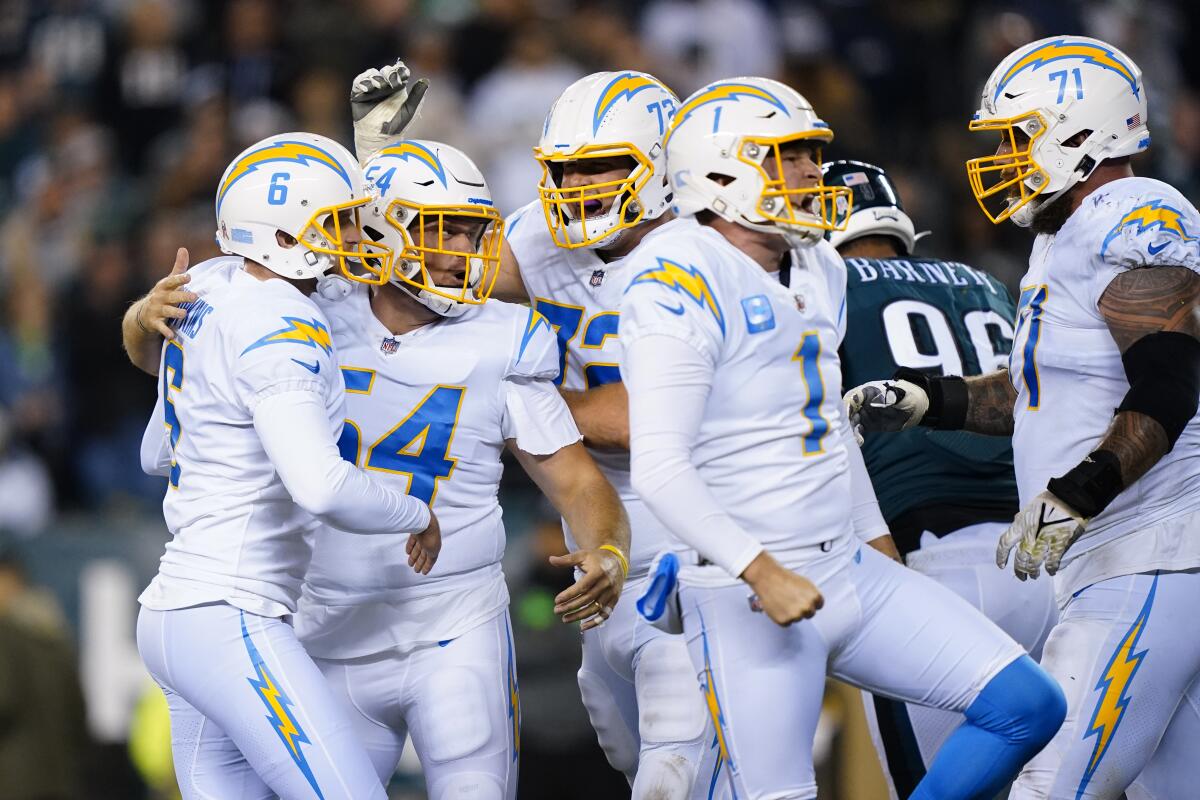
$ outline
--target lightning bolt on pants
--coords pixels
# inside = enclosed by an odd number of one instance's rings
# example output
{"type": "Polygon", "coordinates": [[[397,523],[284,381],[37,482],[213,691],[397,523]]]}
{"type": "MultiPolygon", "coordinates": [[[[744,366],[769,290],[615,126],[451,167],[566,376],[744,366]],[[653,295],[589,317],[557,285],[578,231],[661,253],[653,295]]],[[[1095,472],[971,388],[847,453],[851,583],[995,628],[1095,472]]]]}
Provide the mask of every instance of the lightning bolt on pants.
{"type": "Polygon", "coordinates": [[[1118,800],[1127,789],[1131,800],[1165,800],[1195,796],[1200,777],[1200,755],[1195,738],[1182,742],[1200,728],[1200,570],[1125,575],[1091,584],[1068,600],[1045,646],[1041,665],[1057,679],[1067,696],[1068,712],[1063,726],[1048,746],[1025,767],[1013,788],[1009,800],[1118,800]]]}
{"type": "Polygon", "coordinates": [[[166,694],[170,710],[175,769],[183,800],[268,800],[277,796],[285,800],[385,800],[386,794],[365,751],[318,669],[297,640],[290,623],[247,613],[222,602],[166,611],[140,610],[137,632],[138,647],[147,669],[166,694]]]}

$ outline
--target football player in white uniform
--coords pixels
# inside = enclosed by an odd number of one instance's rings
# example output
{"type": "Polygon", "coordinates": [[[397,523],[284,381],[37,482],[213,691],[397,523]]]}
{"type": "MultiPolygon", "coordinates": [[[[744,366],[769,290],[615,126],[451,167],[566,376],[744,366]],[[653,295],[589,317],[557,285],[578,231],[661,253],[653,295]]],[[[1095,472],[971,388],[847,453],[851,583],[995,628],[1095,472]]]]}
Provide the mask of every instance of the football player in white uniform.
{"type": "Polygon", "coordinates": [[[852,520],[854,484],[869,483],[836,394],[846,277],[842,261],[823,237],[850,191],[820,185],[820,149],[833,135],[802,96],[777,81],[740,77],[708,85],[683,102],[667,137],[666,148],[675,205],[702,223],[647,240],[633,254],[621,310],[622,372],[629,394],[633,485],[650,509],[694,552],[681,556],[679,600],[694,669],[701,674],[736,796],[748,798],[813,798],[817,795],[811,754],[826,673],[898,699],[965,713],[965,722],[947,741],[912,798],[980,798],[996,793],[1057,730],[1065,708],[1061,691],[1015,642],[952,591],[861,544],[852,520]]]}
{"type": "MultiPolygon", "coordinates": [[[[170,709],[176,775],[185,798],[384,798],[385,792],[342,709],[290,626],[311,552],[309,538],[318,520],[361,534],[410,533],[406,569],[429,572],[441,543],[436,521],[426,503],[355,468],[340,457],[336,442],[344,416],[344,387],[324,314],[307,294],[332,287],[329,270],[372,283],[387,277],[392,255],[385,247],[360,242],[358,215],[370,201],[358,163],[348,151],[324,137],[294,132],[271,137],[250,147],[229,164],[216,196],[217,240],[227,254],[191,269],[195,294],[161,353],[158,422],[142,460],[153,469],[164,453],[169,484],[162,506],[171,534],[157,575],[139,599],[138,647],[146,666],[166,694],[170,709]]],[[[125,327],[145,327],[141,302],[130,309],[125,327]]],[[[130,351],[144,355],[153,351],[143,342],[130,351]]]]}
{"type": "Polygon", "coordinates": [[[1149,147],[1146,88],[1137,65],[1113,46],[1087,37],[1057,36],[1026,45],[1006,57],[988,79],[970,129],[999,135],[997,153],[967,162],[971,187],[986,215],[996,223],[1009,219],[1038,233],[1022,285],[1018,328],[1009,368],[976,378],[875,382],[848,393],[852,413],[865,429],[892,430],[917,424],[1013,435],[1018,487],[1024,507],[997,545],[997,563],[1003,567],[1016,547],[1016,575],[1036,579],[1043,566],[1054,578],[1061,616],[1044,649],[1043,663],[1067,691],[1069,716],[1055,740],[1022,772],[1010,797],[1025,798],[1172,798],[1194,796],[1200,665],[1200,468],[1200,274],[1200,214],[1176,189],[1161,182],[1134,176],[1128,159],[1149,147]]]}
{"type": "MultiPolygon", "coordinates": [[[[343,280],[327,288],[321,304],[330,321],[346,386],[346,422],[338,445],[344,458],[369,471],[397,476],[383,480],[441,510],[449,545],[435,575],[417,577],[402,568],[404,546],[390,537],[363,537],[325,525],[318,529],[296,621],[298,634],[344,705],[382,781],[393,774],[407,735],[411,737],[424,768],[430,798],[513,798],[516,789],[520,712],[506,589],[499,562],[504,552],[504,530],[497,501],[501,451],[507,445],[576,531],[582,547],[555,563],[580,569],[580,580],[556,599],[556,612],[589,630],[612,614],[627,569],[628,527],[618,497],[587,454],[565,404],[554,385],[559,354],[553,330],[537,311],[500,302],[485,303],[495,277],[503,225],[482,175],[464,153],[436,142],[408,141],[385,147],[365,165],[376,196],[363,228],[397,257],[390,282],[371,290],[343,280]]],[[[188,298],[160,287],[147,296],[143,321],[157,324],[174,302],[188,298]]],[[[132,353],[144,349],[137,336],[126,336],[132,353]]]]}
{"type": "Polygon", "coordinates": [[[346,300],[326,306],[346,383],[347,419],[340,445],[344,457],[436,508],[446,541],[436,570],[424,577],[403,569],[402,543],[383,537],[366,538],[325,526],[318,531],[296,623],[299,637],[344,702],[382,780],[393,774],[408,735],[422,763],[429,797],[435,800],[513,800],[516,793],[520,714],[507,590],[500,564],[506,540],[498,498],[502,453],[506,445],[575,531],[579,547],[556,563],[581,569],[581,581],[556,598],[557,612],[589,629],[608,618],[620,592],[629,546],[628,527],[620,501],[585,450],[571,415],[555,386],[559,356],[554,330],[540,313],[526,307],[487,299],[498,268],[503,223],[482,175],[466,154],[440,143],[410,139],[383,148],[364,165],[378,195],[364,231],[397,253],[391,283],[375,288],[355,287],[346,300]]]}
{"type": "MultiPolygon", "coordinates": [[[[627,256],[638,244],[694,222],[673,217],[662,139],[677,106],[677,97],[656,78],[638,71],[592,73],[568,87],[549,111],[535,155],[543,167],[538,200],[510,215],[498,295],[528,298],[553,327],[559,341],[559,384],[594,458],[620,494],[631,521],[632,539],[628,593],[635,598],[645,589],[649,565],[657,553],[670,547],[668,534],[631,489],[629,474],[627,398],[620,380],[617,332],[621,294],[629,274],[627,256]]],[[[579,682],[583,701],[610,764],[630,780],[633,798],[710,798],[717,784],[722,762],[682,637],[657,630],[639,617],[634,602],[619,604],[608,624],[584,634],[579,682]]],[[[568,525],[568,546],[576,548],[568,525]]]]}

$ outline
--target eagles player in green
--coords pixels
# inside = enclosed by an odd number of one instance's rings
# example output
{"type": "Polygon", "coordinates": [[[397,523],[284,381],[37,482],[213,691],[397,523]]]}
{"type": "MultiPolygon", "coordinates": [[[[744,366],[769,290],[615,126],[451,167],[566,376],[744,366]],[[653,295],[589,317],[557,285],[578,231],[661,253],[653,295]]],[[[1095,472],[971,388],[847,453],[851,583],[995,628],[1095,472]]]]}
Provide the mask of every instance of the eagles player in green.
{"type": "MultiPolygon", "coordinates": [[[[834,161],[823,167],[825,185],[847,185],[853,192],[852,213],[845,230],[832,232],[831,241],[847,264],[846,334],[840,354],[845,388],[893,376],[900,367],[937,375],[976,375],[1007,366],[1016,308],[1006,288],[991,275],[961,263],[912,256],[918,238],[889,177],[878,167],[858,161],[834,161]]],[[[866,434],[861,448],[883,513],[899,551],[909,567],[934,578],[972,603],[1038,658],[1042,642],[1057,618],[1049,582],[1021,581],[994,566],[995,541],[1019,511],[1010,439],[920,427],[898,434],[866,434]]],[[[919,782],[937,750],[961,721],[961,715],[865,696],[867,714],[893,793],[906,798],[919,782]]]]}

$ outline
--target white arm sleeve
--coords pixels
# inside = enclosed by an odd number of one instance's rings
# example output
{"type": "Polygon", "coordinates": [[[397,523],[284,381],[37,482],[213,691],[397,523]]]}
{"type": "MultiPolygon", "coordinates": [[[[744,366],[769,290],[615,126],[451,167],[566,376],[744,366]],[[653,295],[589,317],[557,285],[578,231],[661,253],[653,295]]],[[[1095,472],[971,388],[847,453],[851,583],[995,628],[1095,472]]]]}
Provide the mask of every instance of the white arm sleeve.
{"type": "Polygon", "coordinates": [[[514,439],[518,448],[529,455],[548,455],[583,439],[562,396],[550,380],[511,376],[503,382],[504,408],[502,430],[504,439],[514,439]]]}
{"type": "Polygon", "coordinates": [[[294,501],[305,510],[338,529],[355,533],[406,533],[423,531],[430,523],[430,512],[426,504],[417,499],[385,487],[342,458],[332,438],[325,434],[329,427],[328,417],[319,395],[309,391],[288,391],[267,396],[259,401],[254,410],[254,426],[273,465],[294,501]]]}
{"type": "Polygon", "coordinates": [[[712,360],[678,337],[665,334],[648,334],[626,344],[622,371],[630,397],[630,431],[632,480],[634,488],[654,514],[682,541],[706,558],[737,578],[763,549],[762,543],[741,528],[721,506],[691,463],[691,450],[703,415],[714,370],[712,360]]]}
{"type": "Polygon", "coordinates": [[[171,469],[171,456],[169,446],[169,436],[166,429],[164,409],[161,396],[157,401],[142,438],[140,452],[141,467],[146,474],[163,477],[169,477],[171,469]]]}
{"type": "Polygon", "coordinates": [[[843,443],[848,455],[851,480],[852,504],[852,521],[855,534],[861,541],[868,542],[890,533],[879,507],[876,495],[860,449],[850,432],[849,425],[843,421],[843,443]]]}

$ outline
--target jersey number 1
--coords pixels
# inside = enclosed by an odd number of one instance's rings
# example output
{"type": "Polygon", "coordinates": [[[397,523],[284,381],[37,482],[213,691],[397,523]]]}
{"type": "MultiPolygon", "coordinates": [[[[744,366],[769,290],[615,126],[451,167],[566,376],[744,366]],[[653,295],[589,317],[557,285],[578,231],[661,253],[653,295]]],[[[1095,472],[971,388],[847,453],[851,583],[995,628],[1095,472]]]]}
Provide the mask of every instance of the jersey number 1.
{"type": "MultiPolygon", "coordinates": [[[[458,459],[448,456],[465,393],[465,387],[439,385],[432,388],[410,413],[373,443],[368,449],[365,460],[361,465],[364,469],[405,475],[409,477],[407,493],[431,505],[436,497],[439,481],[451,477],[458,459]]],[[[361,450],[361,428],[352,420],[346,418],[338,444],[342,458],[358,466],[361,450]]],[[[351,389],[352,381],[348,380],[348,393],[370,394],[373,379],[364,389],[351,389]]],[[[342,368],[347,378],[360,376],[365,371],[342,368]]]]}

